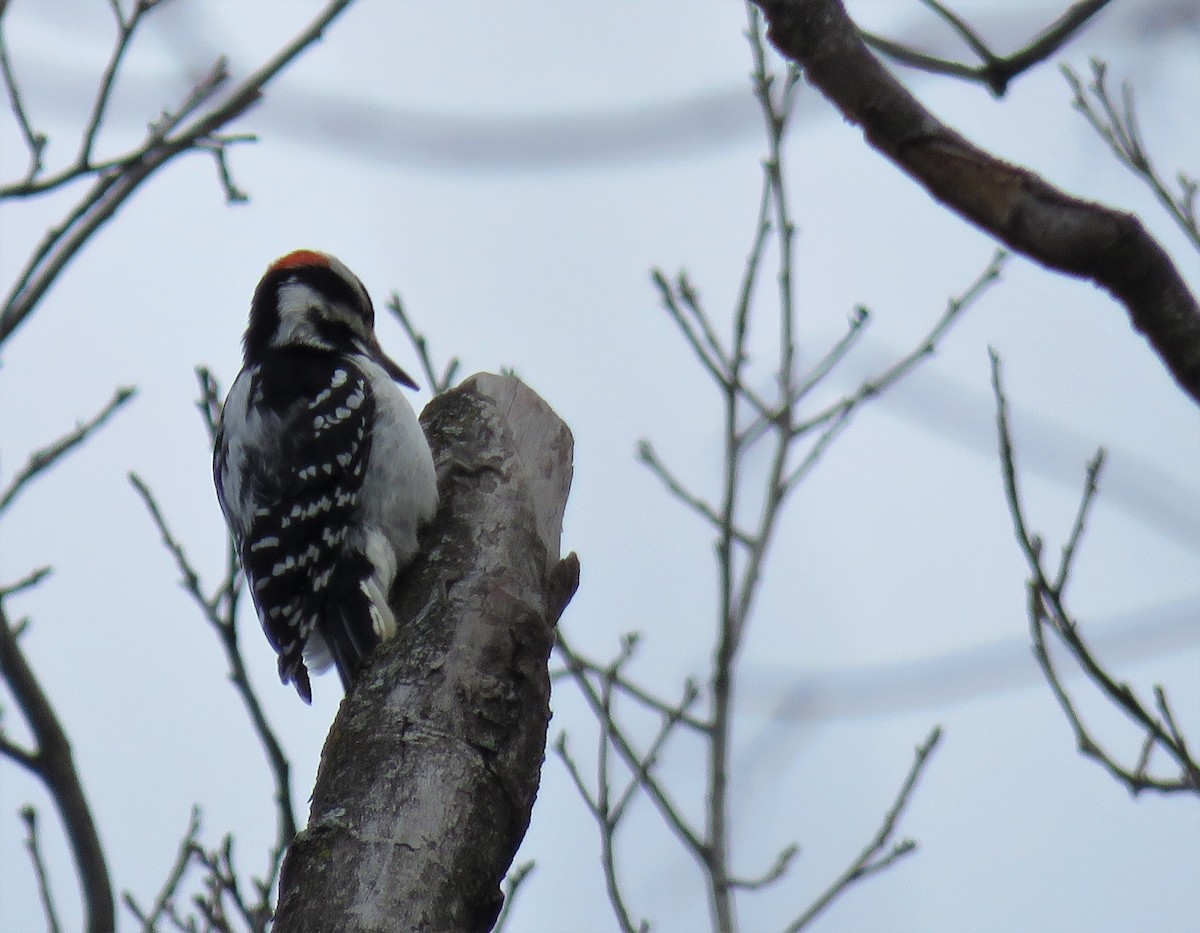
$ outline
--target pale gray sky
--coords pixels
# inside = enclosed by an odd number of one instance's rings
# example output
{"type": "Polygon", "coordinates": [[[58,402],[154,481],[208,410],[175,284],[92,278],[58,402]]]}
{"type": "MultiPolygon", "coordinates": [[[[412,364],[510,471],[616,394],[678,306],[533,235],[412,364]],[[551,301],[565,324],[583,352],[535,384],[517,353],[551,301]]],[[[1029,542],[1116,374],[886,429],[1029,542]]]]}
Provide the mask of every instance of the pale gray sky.
{"type": "MultiPolygon", "coordinates": [[[[150,484],[197,565],[216,577],[224,546],[191,368],[209,364],[226,386],[236,373],[249,295],[268,261],[298,246],[333,251],[361,276],[377,302],[397,288],[438,356],[461,355],[465,372],[511,365],[573,428],[577,462],[563,545],[580,553],[584,583],[562,621],[578,649],[607,658],[627,630],[644,632],[636,673],[666,694],[705,669],[713,616],[711,539],[633,457],[642,436],[701,491],[717,488],[719,402],[658,305],[647,270],[687,268],[713,310],[730,306],[752,230],[763,148],[749,91],[743,8],[737,2],[420,2],[358,3],[237,127],[263,138],[233,151],[232,167],[251,204],[225,207],[210,159],[189,156],[152,181],[91,244],[7,348],[0,371],[0,479],[127,383],[139,386],[138,399],[95,439],[22,497],[0,532],[0,581],[50,562],[56,574],[12,606],[34,620],[25,644],[72,735],[117,884],[147,899],[166,873],[194,802],[203,805],[206,841],[234,830],[244,867],[257,871],[271,836],[269,782],[212,636],[177,585],[175,570],[124,475],[136,469],[150,484]]],[[[1025,650],[1024,570],[1007,517],[995,454],[986,347],[1002,353],[1031,516],[1055,549],[1070,524],[1087,459],[1101,443],[1114,451],[1070,595],[1081,618],[1118,627],[1113,664],[1138,688],[1165,683],[1194,741],[1200,741],[1200,422],[1118,306],[1097,290],[1016,260],[907,386],[867,409],[793,499],[745,653],[734,804],[734,854],[747,876],[762,871],[788,841],[803,847],[787,882],[743,900],[746,930],[774,930],[843,869],[874,831],[921,740],[935,722],[946,733],[901,830],[921,843],[918,854],[845,896],[818,928],[831,931],[1186,930],[1200,911],[1200,819],[1193,802],[1130,797],[1073,749],[1070,732],[1025,650]],[[940,692],[912,703],[941,658],[977,658],[998,645],[1002,683],[940,692]],[[829,720],[810,715],[876,670],[905,681],[910,693],[829,720]],[[1128,631],[1161,625],[1164,605],[1184,616],[1178,635],[1129,651],[1128,631]],[[776,708],[809,685],[811,703],[776,708]]],[[[806,89],[788,150],[803,331],[814,359],[860,302],[875,312],[870,334],[828,391],[844,391],[911,345],[990,260],[993,244],[937,207],[806,89]]],[[[1050,65],[1016,81],[1005,101],[950,79],[912,78],[927,105],[979,143],[1074,192],[1139,212],[1199,289],[1200,262],[1148,192],[1113,161],[1070,106],[1066,83],[1050,65]]],[[[1136,86],[1146,138],[1164,170],[1200,171],[1200,31],[1180,3],[1119,0],[1064,57],[1081,71],[1094,53],[1136,86]]],[[[293,32],[317,2],[178,2],[165,6],[132,54],[105,149],[127,142],[223,50],[244,70],[293,32]]],[[[12,0],[4,26],[29,107],[51,139],[50,164],[68,160],[111,36],[106,2],[12,0]]],[[[612,930],[592,822],[552,754],[520,860],[538,860],[516,906],[515,931],[612,930]]],[[[707,914],[694,866],[646,806],[620,839],[630,903],[661,932],[701,929],[707,914]]],[[[70,866],[47,801],[26,776],[0,761],[0,918],[15,933],[43,928],[16,809],[36,803],[66,918],[78,917],[70,866]]],[[[335,679],[316,680],[311,710],[275,681],[274,658],[247,614],[245,658],[295,763],[294,795],[306,803],[322,741],[341,695],[335,679]]],[[[7,283],[65,200],[6,204],[0,218],[0,279],[7,283]]],[[[1058,3],[959,3],[1005,50],[1042,25],[1058,3]]],[[[920,4],[861,0],[850,9],[872,28],[934,40],[920,4]]],[[[593,745],[593,723],[568,684],[556,688],[550,740],[565,728],[580,752],[593,745]]],[[[679,742],[663,769],[692,807],[701,799],[697,749],[679,742]]],[[[0,177],[17,177],[26,163],[12,123],[0,120],[0,177]]],[[[405,366],[414,359],[398,328],[381,313],[380,340],[405,366]]],[[[1084,703],[1122,744],[1135,741],[1101,705],[1084,703]]]]}

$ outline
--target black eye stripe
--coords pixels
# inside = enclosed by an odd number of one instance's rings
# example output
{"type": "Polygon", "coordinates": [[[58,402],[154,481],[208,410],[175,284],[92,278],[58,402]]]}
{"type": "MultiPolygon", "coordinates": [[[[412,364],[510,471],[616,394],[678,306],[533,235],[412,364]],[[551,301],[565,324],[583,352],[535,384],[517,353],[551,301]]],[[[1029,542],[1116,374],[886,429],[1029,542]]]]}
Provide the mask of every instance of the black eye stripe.
{"type": "Polygon", "coordinates": [[[368,301],[366,307],[362,307],[362,297],[356,287],[330,268],[308,266],[292,270],[284,270],[285,280],[290,279],[304,284],[328,298],[332,302],[360,312],[368,325],[373,325],[373,309],[368,301]]]}
{"type": "MultiPolygon", "coordinates": [[[[243,340],[246,361],[259,359],[267,350],[280,325],[278,306],[280,288],[288,282],[299,283],[324,296],[330,302],[360,316],[369,332],[373,329],[374,313],[369,297],[356,280],[352,281],[330,268],[319,266],[300,266],[273,270],[265,275],[257,287],[253,297],[249,324],[243,340]]],[[[348,326],[340,324],[340,328],[328,332],[331,344],[341,345],[354,335],[348,326]]],[[[322,334],[322,323],[309,317],[317,332],[322,334]]]]}
{"type": "Polygon", "coordinates": [[[307,315],[309,323],[318,336],[329,346],[349,351],[355,347],[356,334],[352,327],[344,321],[330,320],[323,317],[318,311],[314,310],[307,315]]]}

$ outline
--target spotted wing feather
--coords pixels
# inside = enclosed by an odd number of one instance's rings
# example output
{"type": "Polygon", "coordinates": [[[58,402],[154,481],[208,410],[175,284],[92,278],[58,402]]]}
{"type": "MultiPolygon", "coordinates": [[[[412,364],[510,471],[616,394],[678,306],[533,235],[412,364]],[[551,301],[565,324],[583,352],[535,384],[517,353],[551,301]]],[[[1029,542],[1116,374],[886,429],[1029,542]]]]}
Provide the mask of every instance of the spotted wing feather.
{"type": "Polygon", "coordinates": [[[259,369],[249,395],[259,410],[277,415],[277,442],[271,464],[246,461],[239,482],[242,495],[250,497],[253,517],[240,542],[240,556],[265,633],[279,655],[279,674],[284,683],[293,682],[305,701],[312,701],[304,650],[315,632],[321,636],[345,681],[350,673],[344,666],[362,655],[353,653],[357,640],[367,638],[346,622],[365,618],[369,633],[369,609],[360,582],[371,570],[365,558],[349,549],[347,539],[358,511],[362,478],[368,464],[375,402],[366,376],[347,359],[293,350],[272,355],[259,369]]]}

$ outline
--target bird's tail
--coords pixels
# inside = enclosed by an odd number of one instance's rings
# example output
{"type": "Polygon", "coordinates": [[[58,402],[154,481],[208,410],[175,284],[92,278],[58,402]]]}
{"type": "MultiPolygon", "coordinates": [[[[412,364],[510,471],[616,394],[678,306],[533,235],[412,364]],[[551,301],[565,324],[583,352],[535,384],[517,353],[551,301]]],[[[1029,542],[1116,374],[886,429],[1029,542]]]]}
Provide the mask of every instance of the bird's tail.
{"type": "Polygon", "coordinates": [[[385,596],[375,582],[371,563],[362,555],[347,556],[335,567],[328,585],[324,610],[319,629],[329,654],[336,666],[344,688],[348,691],[364,659],[394,627],[385,596]]]}

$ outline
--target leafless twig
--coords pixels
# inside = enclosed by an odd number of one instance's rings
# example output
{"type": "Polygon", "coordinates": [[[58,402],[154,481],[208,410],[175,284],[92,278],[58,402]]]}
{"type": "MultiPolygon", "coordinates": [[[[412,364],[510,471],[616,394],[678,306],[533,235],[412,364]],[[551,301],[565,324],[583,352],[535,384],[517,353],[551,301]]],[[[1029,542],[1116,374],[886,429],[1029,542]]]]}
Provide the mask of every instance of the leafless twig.
{"type": "MultiPolygon", "coordinates": [[[[249,679],[239,646],[237,615],[242,573],[236,550],[227,537],[224,576],[211,593],[207,593],[198,574],[181,544],[171,531],[154,496],[141,478],[131,473],[129,479],[146,507],[167,549],[174,559],[182,579],[182,584],[218,637],[225,653],[230,679],[249,716],[253,730],[263,750],[273,779],[277,832],[263,877],[253,882],[260,895],[254,904],[239,903],[239,910],[249,922],[264,923],[271,915],[269,896],[276,881],[284,853],[296,832],[295,811],[290,789],[290,763],[249,679]]],[[[196,371],[201,390],[197,405],[210,438],[214,437],[219,413],[220,388],[209,370],[201,366],[196,371]]],[[[199,859],[209,870],[212,892],[239,893],[222,881],[233,871],[232,861],[218,852],[199,859]]]]}
{"type": "Polygon", "coordinates": [[[50,886],[50,881],[42,854],[38,832],[37,811],[33,806],[27,805],[21,809],[20,816],[26,827],[26,845],[35,875],[40,898],[46,920],[48,933],[59,933],[61,927],[50,886]]]}
{"type": "MultiPolygon", "coordinates": [[[[333,19],[346,9],[353,0],[331,0],[309,26],[250,75],[217,100],[229,77],[225,60],[221,58],[177,106],[152,124],[142,144],[127,154],[98,162],[93,160],[94,142],[105,115],[110,89],[131,39],[144,14],[158,4],[141,0],[126,21],[115,4],[118,20],[118,35],[74,164],[55,175],[38,177],[36,168],[30,177],[0,189],[0,199],[37,195],[81,178],[92,178],[92,184],[63,220],[47,233],[18,275],[0,307],[0,344],[34,311],[41,298],[91,236],[116,213],[119,207],[164,165],[185,152],[200,150],[221,153],[226,146],[247,137],[220,135],[220,130],[255,104],[270,81],[320,36],[333,19]]],[[[227,195],[234,196],[237,190],[228,182],[224,184],[227,195]]]]}
{"type": "Polygon", "coordinates": [[[1066,606],[1064,592],[1093,501],[1104,460],[1103,450],[1088,464],[1084,491],[1056,573],[1052,574],[1045,569],[1042,540],[1030,530],[1021,500],[1006,396],[1002,388],[1000,356],[991,351],[993,389],[996,398],[1000,456],[1005,492],[1016,536],[1029,568],[1029,619],[1035,657],[1059,705],[1072,728],[1081,753],[1097,762],[1134,795],[1149,789],[1164,793],[1190,793],[1200,795],[1200,761],[1193,757],[1162,687],[1155,685],[1153,709],[1141,700],[1128,684],[1118,681],[1100,662],[1082,636],[1081,628],[1066,606]],[[1143,734],[1141,751],[1132,766],[1123,765],[1101,743],[1083,721],[1073,698],[1067,691],[1047,641],[1047,632],[1052,634],[1095,688],[1143,734]],[[1153,751],[1162,750],[1179,771],[1176,777],[1159,776],[1149,772],[1153,751]]]}
{"type": "Polygon", "coordinates": [[[1076,2],[1025,47],[1007,56],[1000,56],[993,52],[979,34],[959,16],[936,0],[921,0],[952,28],[981,61],[979,65],[970,65],[928,54],[894,41],[863,30],[858,31],[869,46],[900,63],[927,72],[955,77],[985,85],[997,97],[1002,97],[1013,79],[1054,55],[1070,41],[1111,0],[1083,0],[1076,2]]]}
{"type": "Polygon", "coordinates": [[[0,587],[0,600],[36,586],[52,573],[52,567],[44,566],[30,572],[24,577],[12,583],[0,587]]]}
{"type": "Polygon", "coordinates": [[[162,917],[178,917],[174,903],[189,868],[193,863],[199,848],[199,837],[201,825],[200,810],[198,806],[193,808],[189,823],[179,847],[176,858],[152,906],[148,911],[141,908],[130,891],[123,892],[123,902],[141,925],[143,933],[157,933],[157,925],[162,917]]]}
{"type": "MultiPolygon", "coordinates": [[[[172,554],[182,578],[182,584],[218,637],[224,650],[230,679],[249,716],[254,731],[263,750],[273,778],[277,828],[276,839],[269,854],[267,869],[258,885],[266,897],[277,879],[284,852],[296,833],[295,811],[290,789],[290,762],[269,722],[247,673],[238,642],[237,609],[241,577],[240,564],[232,544],[227,542],[225,574],[211,595],[206,594],[199,576],[180,543],[171,531],[154,496],[141,478],[131,472],[129,479],[146,507],[168,550],[172,554]]],[[[218,864],[220,859],[209,859],[208,864],[218,864]]],[[[269,905],[259,905],[270,915],[269,905]]]]}
{"type": "Polygon", "coordinates": [[[504,882],[504,903],[491,933],[503,933],[507,926],[514,900],[522,885],[532,873],[535,867],[534,861],[530,860],[513,867],[504,882]]]}
{"type": "Polygon", "coordinates": [[[406,311],[398,293],[393,292],[386,306],[397,319],[417,353],[426,381],[434,395],[442,394],[452,387],[460,365],[458,357],[450,357],[441,375],[437,375],[426,336],[418,331],[406,311]]]}
{"type": "Polygon", "coordinates": [[[923,773],[931,755],[941,737],[941,727],[935,727],[923,743],[916,748],[913,761],[898,794],[875,835],[855,860],[806,911],[785,928],[787,933],[797,933],[818,916],[834,899],[855,882],[885,869],[916,849],[916,843],[906,837],[884,851],[895,832],[898,820],[907,807],[919,779],[923,773]]]}
{"type": "Polygon", "coordinates": [[[822,92],[850,122],[862,127],[865,140],[947,207],[1009,247],[1054,271],[1095,282],[1123,305],[1134,327],[1147,338],[1182,390],[1200,403],[1200,305],[1172,258],[1134,215],[1066,194],[1027,169],[1008,163],[975,145],[924,107],[878,60],[862,42],[841,0],[753,0],[766,14],[771,40],[783,54],[803,68],[808,82],[822,92]]]}
{"type": "MultiPolygon", "coordinates": [[[[763,116],[769,149],[763,163],[763,186],[746,265],[725,334],[687,273],[670,276],[657,269],[652,275],[661,303],[717,392],[721,409],[721,476],[719,493],[711,500],[693,491],[647,440],[639,444],[638,455],[673,496],[701,517],[714,533],[719,588],[712,662],[704,692],[705,713],[691,712],[702,692],[689,680],[679,700],[671,701],[635,683],[625,670],[637,640],[627,636],[616,659],[604,665],[578,655],[560,631],[558,651],[600,725],[594,785],[588,783],[564,736],[556,747],[578,791],[600,826],[601,854],[611,904],[624,933],[646,928],[627,904],[617,869],[617,831],[633,795],[645,793],[666,825],[701,868],[714,931],[736,930],[736,893],[761,889],[783,878],[800,849],[788,844],[758,878],[734,872],[729,856],[729,783],[738,654],[752,616],[765,564],[789,493],[814,463],[857,406],[892,385],[931,353],[952,322],[998,275],[1003,256],[999,254],[962,297],[954,300],[923,342],[874,381],[820,416],[803,418],[800,411],[810,392],[852,348],[868,317],[863,309],[858,310],[847,332],[806,374],[797,371],[796,309],[793,254],[794,224],[787,199],[783,140],[799,87],[796,69],[777,76],[768,68],[757,10],[749,8],[753,88],[763,116]],[[686,815],[655,770],[669,739],[682,727],[699,736],[706,744],[706,789],[702,828],[686,815]],[[753,312],[769,241],[775,246],[777,286],[773,383],[769,393],[757,389],[747,349],[751,326],[760,324],[753,312]],[[636,747],[625,724],[625,700],[638,711],[658,716],[658,727],[645,751],[636,747]],[[752,469],[748,451],[760,444],[767,446],[764,469],[752,469]],[[630,777],[623,789],[615,786],[614,756],[630,777]],[[800,446],[816,428],[824,432],[807,451],[800,446]]],[[[866,853],[811,911],[813,916],[852,882],[885,867],[912,847],[878,857],[881,841],[866,853]]],[[[888,839],[917,779],[912,776],[885,822],[881,838],[888,839]]],[[[920,754],[919,773],[935,739],[920,754]]]]}
{"type": "Polygon", "coordinates": [[[27,462],[10,481],[8,486],[0,495],[0,516],[5,511],[27,484],[89,438],[94,432],[105,424],[111,416],[134,396],[136,390],[130,387],[121,387],[99,413],[88,421],[79,425],[72,431],[47,446],[31,454],[27,462]]]}
{"type": "Polygon", "coordinates": [[[1197,216],[1198,181],[1181,171],[1177,175],[1178,193],[1173,192],[1155,168],[1145,146],[1135,112],[1133,88],[1126,82],[1122,84],[1120,103],[1115,99],[1107,84],[1107,63],[1094,58],[1091,62],[1092,80],[1087,86],[1069,66],[1063,66],[1062,71],[1072,89],[1074,106],[1105,141],[1118,159],[1146,183],[1195,247],[1200,251],[1200,223],[1197,216]]]}

